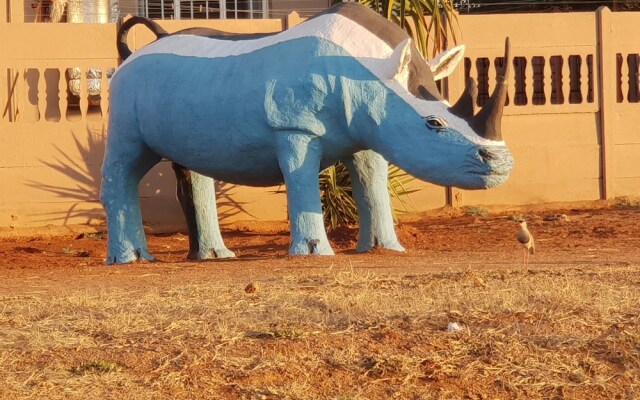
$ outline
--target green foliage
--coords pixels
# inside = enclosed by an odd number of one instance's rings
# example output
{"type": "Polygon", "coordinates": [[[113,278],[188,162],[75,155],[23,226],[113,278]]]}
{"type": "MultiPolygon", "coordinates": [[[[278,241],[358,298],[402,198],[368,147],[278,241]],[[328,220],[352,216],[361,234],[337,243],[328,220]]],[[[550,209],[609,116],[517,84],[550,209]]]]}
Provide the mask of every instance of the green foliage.
{"type": "Polygon", "coordinates": [[[489,211],[486,209],[480,207],[472,206],[463,207],[466,214],[471,216],[486,217],[489,215],[489,211]]]}
{"type": "MultiPolygon", "coordinates": [[[[357,207],[352,195],[351,180],[347,168],[343,163],[340,162],[335,165],[328,168],[321,172],[320,177],[320,188],[324,222],[328,231],[332,231],[341,226],[348,226],[354,224],[358,221],[357,207]]],[[[401,207],[393,210],[396,212],[408,212],[415,208],[408,195],[416,191],[406,189],[406,185],[415,178],[395,166],[391,165],[389,168],[388,189],[390,195],[397,200],[401,207]]]]}
{"type": "MultiPolygon", "coordinates": [[[[414,40],[417,47],[425,58],[430,58],[442,51],[447,40],[457,43],[456,29],[457,25],[457,17],[454,7],[453,0],[356,0],[361,4],[365,5],[405,29],[414,40]]],[[[334,0],[335,5],[343,0],[334,0]]]]}
{"type": "Polygon", "coordinates": [[[358,221],[357,209],[355,201],[352,196],[351,180],[347,168],[343,163],[339,162],[321,172],[319,180],[320,184],[321,199],[323,210],[323,214],[325,225],[329,232],[340,226],[348,226],[353,224],[358,221]]]}
{"type": "Polygon", "coordinates": [[[393,211],[398,212],[409,212],[416,209],[409,195],[417,191],[418,189],[408,190],[405,185],[415,179],[395,165],[389,165],[388,186],[388,190],[392,198],[395,198],[399,204],[401,208],[394,208],[393,211]]]}
{"type": "Polygon", "coordinates": [[[621,197],[616,197],[615,200],[615,206],[619,208],[640,208],[640,198],[632,196],[625,196],[621,197]]]}

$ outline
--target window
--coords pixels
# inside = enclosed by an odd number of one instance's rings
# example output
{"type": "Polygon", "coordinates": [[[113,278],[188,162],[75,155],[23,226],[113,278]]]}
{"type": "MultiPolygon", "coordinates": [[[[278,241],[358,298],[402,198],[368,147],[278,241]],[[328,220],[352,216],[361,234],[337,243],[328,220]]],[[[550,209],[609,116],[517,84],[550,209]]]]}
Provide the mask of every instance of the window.
{"type": "Polygon", "coordinates": [[[154,19],[244,19],[265,18],[269,18],[269,0],[141,0],[137,3],[137,7],[127,7],[132,0],[121,2],[121,12],[125,11],[137,15],[154,19]],[[129,11],[125,9],[134,9],[129,11]]]}

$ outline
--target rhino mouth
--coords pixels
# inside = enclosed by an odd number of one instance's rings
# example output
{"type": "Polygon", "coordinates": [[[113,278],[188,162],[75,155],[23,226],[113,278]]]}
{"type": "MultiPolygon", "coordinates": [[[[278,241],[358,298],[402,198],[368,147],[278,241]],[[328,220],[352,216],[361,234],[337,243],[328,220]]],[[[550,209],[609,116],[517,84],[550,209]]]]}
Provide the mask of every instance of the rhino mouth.
{"type": "Polygon", "coordinates": [[[512,156],[506,147],[481,147],[473,150],[469,155],[470,162],[467,166],[466,174],[479,180],[476,185],[483,188],[493,187],[506,181],[512,171],[514,163],[512,156]]]}
{"type": "Polygon", "coordinates": [[[471,157],[475,160],[474,164],[479,165],[484,174],[508,175],[513,168],[514,163],[513,158],[509,150],[505,146],[495,147],[482,146],[472,152],[471,157]]]}

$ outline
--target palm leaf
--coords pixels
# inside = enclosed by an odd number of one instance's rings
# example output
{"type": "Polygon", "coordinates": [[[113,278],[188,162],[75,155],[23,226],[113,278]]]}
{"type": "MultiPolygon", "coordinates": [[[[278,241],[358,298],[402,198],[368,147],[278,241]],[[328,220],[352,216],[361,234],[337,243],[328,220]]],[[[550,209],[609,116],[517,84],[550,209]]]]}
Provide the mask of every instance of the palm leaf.
{"type": "Polygon", "coordinates": [[[320,177],[320,182],[321,200],[323,208],[323,216],[326,228],[329,232],[340,226],[348,226],[358,222],[357,209],[356,204],[352,196],[351,183],[347,168],[341,163],[337,163],[321,172],[320,177]]]}
{"type": "Polygon", "coordinates": [[[409,195],[418,191],[418,189],[407,189],[405,185],[416,179],[414,177],[408,174],[395,165],[389,165],[388,188],[390,195],[397,200],[401,207],[402,208],[393,208],[393,212],[408,212],[415,211],[415,205],[409,195]]]}
{"type": "MultiPolygon", "coordinates": [[[[351,181],[348,171],[343,163],[339,162],[321,172],[320,179],[321,200],[323,209],[323,217],[326,228],[329,232],[341,226],[351,226],[358,222],[357,206],[352,196],[351,181]]],[[[397,199],[400,207],[392,209],[394,213],[400,212],[402,213],[415,211],[415,206],[409,195],[418,189],[407,189],[406,185],[415,179],[397,166],[389,165],[388,190],[391,197],[397,199]]]]}
{"type": "MultiPolygon", "coordinates": [[[[455,28],[459,25],[453,0],[356,0],[361,4],[377,12],[407,31],[414,40],[417,47],[425,58],[430,58],[442,51],[448,40],[452,41],[455,45],[458,41],[455,28]],[[409,19],[413,23],[406,23],[409,19]]],[[[341,0],[333,0],[333,5],[343,1],[341,0]]]]}

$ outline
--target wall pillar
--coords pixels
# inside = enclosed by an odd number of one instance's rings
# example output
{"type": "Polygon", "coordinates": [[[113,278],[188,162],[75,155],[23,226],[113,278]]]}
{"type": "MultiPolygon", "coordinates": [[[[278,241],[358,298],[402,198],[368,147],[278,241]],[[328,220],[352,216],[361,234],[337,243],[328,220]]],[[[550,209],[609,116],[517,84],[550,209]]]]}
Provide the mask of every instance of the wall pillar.
{"type": "Polygon", "coordinates": [[[2,0],[0,3],[0,24],[2,24],[8,22],[8,20],[9,0],[2,0]]]}
{"type": "Polygon", "coordinates": [[[7,16],[6,21],[13,23],[21,23],[25,22],[24,19],[24,0],[7,0],[7,8],[6,6],[7,16]]]}
{"type": "Polygon", "coordinates": [[[616,104],[616,55],[613,50],[612,35],[611,10],[606,7],[600,7],[597,11],[597,60],[598,72],[597,76],[600,119],[600,148],[601,182],[600,199],[609,199],[615,197],[614,178],[614,123],[614,108],[616,104]]]}
{"type": "Polygon", "coordinates": [[[284,20],[285,25],[283,30],[289,29],[303,22],[303,20],[298,13],[294,11],[287,15],[285,21],[284,20]]]}

